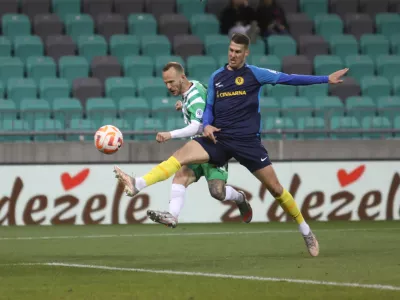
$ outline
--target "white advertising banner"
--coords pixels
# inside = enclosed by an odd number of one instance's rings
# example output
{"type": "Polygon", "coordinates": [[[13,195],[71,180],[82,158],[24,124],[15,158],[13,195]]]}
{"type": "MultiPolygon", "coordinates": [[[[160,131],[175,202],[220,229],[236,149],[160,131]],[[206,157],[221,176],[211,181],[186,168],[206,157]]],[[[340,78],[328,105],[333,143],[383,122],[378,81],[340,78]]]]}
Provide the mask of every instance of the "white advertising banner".
{"type": "MultiPolygon", "coordinates": [[[[124,194],[113,173],[113,165],[25,165],[21,166],[2,166],[0,176],[0,225],[26,225],[35,224],[46,225],[69,224],[114,224],[151,223],[146,214],[147,209],[167,210],[172,178],[145,189],[134,197],[129,197],[124,194]]],[[[400,220],[400,162],[345,162],[283,162],[274,164],[279,180],[294,196],[305,218],[309,220],[329,221],[334,220],[400,220]]],[[[219,202],[210,196],[206,182],[204,178],[188,188],[185,204],[179,219],[180,223],[227,222],[240,221],[240,215],[235,205],[230,202],[219,202]]],[[[229,167],[229,184],[246,192],[253,208],[253,222],[288,221],[288,217],[258,180],[242,166],[232,162],[229,167]]],[[[121,164],[123,170],[136,175],[143,175],[155,164],[121,164]]]]}

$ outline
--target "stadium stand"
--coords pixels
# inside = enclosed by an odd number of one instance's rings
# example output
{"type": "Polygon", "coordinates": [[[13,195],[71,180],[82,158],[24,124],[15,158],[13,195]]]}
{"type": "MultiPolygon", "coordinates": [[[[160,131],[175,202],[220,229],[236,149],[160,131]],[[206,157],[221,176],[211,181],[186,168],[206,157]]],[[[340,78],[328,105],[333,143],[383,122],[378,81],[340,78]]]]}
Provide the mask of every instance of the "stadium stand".
{"type": "MultiPolygon", "coordinates": [[[[183,126],[183,120],[173,109],[174,99],[169,96],[160,76],[163,64],[171,60],[181,62],[186,68],[189,78],[207,82],[209,75],[226,61],[228,37],[220,33],[218,16],[229,0],[210,0],[201,2],[194,0],[9,0],[0,2],[1,33],[0,42],[0,134],[2,141],[57,141],[78,139],[77,131],[93,130],[105,123],[112,123],[127,131],[172,129],[176,126],[183,126]],[[58,131],[73,132],[69,135],[35,135],[35,132],[58,131]],[[11,134],[25,130],[33,134],[21,136],[11,134]]],[[[400,45],[400,2],[396,0],[276,0],[285,10],[290,28],[290,35],[275,35],[258,39],[252,46],[248,62],[259,66],[289,73],[325,75],[344,67],[351,68],[341,86],[311,86],[303,87],[269,86],[263,88],[260,108],[263,113],[263,130],[273,130],[261,137],[268,139],[282,138],[281,130],[288,132],[283,137],[287,139],[398,138],[400,107],[400,45]]],[[[126,139],[148,140],[154,137],[127,134],[126,139]]],[[[259,1],[249,1],[254,8],[259,1]]]]}

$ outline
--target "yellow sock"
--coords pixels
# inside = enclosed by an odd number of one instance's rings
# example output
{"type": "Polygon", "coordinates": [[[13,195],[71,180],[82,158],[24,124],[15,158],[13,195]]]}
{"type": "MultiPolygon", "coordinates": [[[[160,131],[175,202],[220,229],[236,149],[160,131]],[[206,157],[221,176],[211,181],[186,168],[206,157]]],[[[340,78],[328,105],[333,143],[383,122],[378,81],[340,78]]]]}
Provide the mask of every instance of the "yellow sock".
{"type": "Polygon", "coordinates": [[[152,170],[142,177],[145,180],[147,187],[156,183],[167,179],[173,175],[181,168],[181,164],[179,162],[175,157],[171,156],[168,160],[164,161],[152,169],[152,170]]]}
{"type": "Polygon", "coordinates": [[[276,198],[282,208],[295,219],[298,224],[300,224],[305,221],[292,195],[285,189],[284,188],[282,195],[276,198]]]}

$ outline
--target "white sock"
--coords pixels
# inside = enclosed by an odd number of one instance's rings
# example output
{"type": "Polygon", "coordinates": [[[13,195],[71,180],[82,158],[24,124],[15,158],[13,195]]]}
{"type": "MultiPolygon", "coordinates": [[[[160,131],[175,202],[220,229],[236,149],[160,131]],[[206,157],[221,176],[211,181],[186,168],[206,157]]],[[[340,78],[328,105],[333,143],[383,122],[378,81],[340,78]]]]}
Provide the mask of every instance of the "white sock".
{"type": "Polygon", "coordinates": [[[226,196],[224,200],[222,201],[234,201],[238,203],[240,203],[244,201],[244,199],[243,195],[230,186],[226,185],[225,188],[226,196]]]}
{"type": "Polygon", "coordinates": [[[302,234],[303,235],[308,235],[310,232],[310,228],[308,224],[305,221],[300,224],[299,225],[299,230],[302,234]]]}
{"type": "Polygon", "coordinates": [[[139,191],[146,187],[147,187],[147,185],[145,181],[142,177],[138,177],[136,178],[135,179],[135,186],[139,191]]]}
{"type": "Polygon", "coordinates": [[[184,204],[185,196],[186,189],[184,185],[176,184],[172,184],[171,191],[169,206],[169,211],[174,217],[178,218],[179,214],[182,209],[184,204]]]}

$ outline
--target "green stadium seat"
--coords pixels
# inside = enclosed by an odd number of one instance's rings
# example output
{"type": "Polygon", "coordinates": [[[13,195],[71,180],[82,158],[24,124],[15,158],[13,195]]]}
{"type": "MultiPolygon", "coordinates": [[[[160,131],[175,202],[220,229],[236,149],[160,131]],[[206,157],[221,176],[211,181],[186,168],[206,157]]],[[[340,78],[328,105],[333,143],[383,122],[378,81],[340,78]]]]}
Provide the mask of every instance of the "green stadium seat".
{"type": "Polygon", "coordinates": [[[348,76],[353,78],[360,82],[363,77],[366,76],[374,76],[375,72],[375,68],[373,60],[367,55],[350,55],[345,57],[345,64],[349,69],[348,76]]]}
{"type": "Polygon", "coordinates": [[[74,98],[57,98],[53,100],[52,107],[53,114],[55,119],[61,122],[63,128],[69,127],[70,121],[75,118],[82,118],[83,114],[83,108],[81,103],[78,99],[74,98]]]}
{"type": "Polygon", "coordinates": [[[396,35],[392,35],[392,37],[390,39],[390,43],[391,53],[394,55],[400,55],[400,34],[394,34],[396,35]]]}
{"type": "Polygon", "coordinates": [[[78,78],[84,78],[89,77],[89,64],[86,58],[81,56],[62,56],[59,60],[59,73],[61,78],[66,79],[68,83],[72,86],[73,81],[78,78]]]}
{"type": "Polygon", "coordinates": [[[314,21],[314,27],[317,35],[322,36],[325,40],[329,41],[330,38],[335,35],[339,35],[343,34],[344,26],[342,19],[338,15],[334,14],[320,14],[315,16],[314,21]]]}
{"type": "Polygon", "coordinates": [[[386,77],[389,81],[391,81],[399,74],[400,66],[400,56],[392,55],[381,55],[383,56],[378,56],[376,63],[377,75],[380,76],[386,77]]]}
{"type": "Polygon", "coordinates": [[[139,36],[148,36],[157,35],[157,22],[155,18],[152,14],[148,14],[142,13],[144,14],[133,14],[129,15],[128,20],[128,32],[130,35],[139,36]]]}
{"type": "Polygon", "coordinates": [[[89,118],[94,122],[97,127],[101,127],[103,125],[102,123],[103,119],[108,117],[115,118],[117,114],[117,107],[113,100],[110,98],[88,98],[86,104],[86,111],[88,118],[89,118]]]}
{"type": "Polygon", "coordinates": [[[0,57],[0,80],[4,82],[6,82],[11,78],[23,78],[24,76],[24,65],[20,58],[14,57],[0,57]]]}
{"type": "Polygon", "coordinates": [[[102,120],[101,124],[106,125],[112,125],[118,128],[123,134],[124,141],[125,140],[130,140],[132,139],[132,135],[125,134],[124,132],[133,129],[127,121],[123,119],[117,118],[107,117],[102,120]]]}
{"type": "MultiPolygon", "coordinates": [[[[282,69],[282,63],[279,57],[275,55],[252,55],[249,59],[250,64],[255,65],[259,67],[273,70],[277,71],[281,71],[282,69]]],[[[225,62],[226,60],[226,55],[225,57],[225,62]]]]}
{"type": "MultiPolygon", "coordinates": [[[[7,132],[12,131],[28,131],[31,129],[29,125],[26,121],[22,120],[5,120],[1,122],[0,123],[0,130],[3,130],[7,132]]],[[[0,141],[7,142],[30,142],[32,138],[28,135],[0,135],[0,141]]]]}
{"type": "Polygon", "coordinates": [[[326,126],[324,118],[318,117],[306,117],[304,118],[300,118],[299,121],[298,125],[298,129],[304,130],[304,132],[299,133],[298,136],[299,139],[314,139],[312,140],[326,139],[327,137],[326,133],[323,131],[326,130],[326,126]],[[308,131],[310,132],[305,132],[308,131]]]}
{"type": "Polygon", "coordinates": [[[57,77],[57,67],[55,62],[53,58],[48,56],[32,56],[27,58],[26,65],[27,77],[32,78],[38,86],[41,79],[49,77],[57,77]]]}
{"type": "Polygon", "coordinates": [[[372,98],[364,96],[365,97],[355,96],[351,96],[346,99],[345,108],[346,106],[346,112],[347,116],[354,117],[361,123],[362,118],[367,117],[367,116],[372,117],[376,115],[376,106],[372,98]]]}
{"type": "Polygon", "coordinates": [[[89,119],[85,119],[77,118],[71,120],[69,128],[70,131],[90,131],[90,134],[85,135],[85,134],[80,135],[76,134],[69,134],[66,136],[66,140],[69,141],[93,141],[93,137],[94,133],[93,132],[98,129],[93,121],[89,119]]]}
{"type": "Polygon", "coordinates": [[[351,117],[347,116],[343,117],[333,116],[331,119],[330,126],[332,130],[343,131],[341,132],[337,132],[331,133],[331,138],[334,139],[360,139],[361,137],[361,133],[359,132],[351,132],[351,130],[359,130],[360,128],[360,124],[355,117],[351,117]]]}
{"type": "Polygon", "coordinates": [[[150,114],[150,110],[151,111],[149,102],[145,98],[137,97],[139,98],[131,97],[125,97],[120,100],[118,109],[119,113],[122,119],[126,120],[131,128],[133,128],[135,120],[138,118],[145,117],[147,118],[150,114]]]}
{"type": "Polygon", "coordinates": [[[326,119],[328,119],[333,116],[344,116],[344,110],[345,112],[344,106],[342,102],[339,97],[335,96],[321,96],[315,98],[314,106],[315,110],[315,117],[320,117],[326,119]]]}
{"type": "Polygon", "coordinates": [[[40,98],[47,100],[51,105],[55,99],[58,98],[68,98],[70,95],[70,85],[69,85],[67,80],[62,78],[45,78],[40,81],[39,88],[40,98]]]}
{"type": "Polygon", "coordinates": [[[339,56],[343,61],[347,55],[355,55],[359,54],[359,47],[358,43],[356,39],[353,35],[348,34],[344,34],[342,35],[335,35],[331,37],[329,41],[330,45],[330,52],[332,55],[339,56]]]}
{"type": "MultiPolygon", "coordinates": [[[[370,116],[366,116],[368,117],[363,118],[361,122],[362,128],[365,130],[390,130],[391,128],[391,124],[388,118],[380,116],[376,116],[372,117],[370,116]]],[[[365,132],[364,134],[363,132],[363,137],[369,139],[384,139],[391,138],[392,136],[391,132],[365,132]]]]}
{"type": "Polygon", "coordinates": [[[31,129],[32,128],[34,127],[34,122],[36,119],[43,118],[50,118],[51,113],[51,109],[49,104],[46,100],[42,99],[31,98],[25,98],[21,101],[20,105],[20,109],[21,119],[27,121],[31,129]]]}
{"type": "Polygon", "coordinates": [[[204,43],[206,36],[211,35],[218,35],[220,32],[220,27],[219,22],[217,18],[214,14],[198,14],[193,16],[188,20],[190,20],[191,30],[192,34],[199,37],[204,43]]]}
{"type": "Polygon", "coordinates": [[[339,56],[325,55],[318,55],[314,57],[314,66],[315,74],[318,75],[323,75],[330,74],[338,70],[343,68],[343,64],[342,60],[339,56]]]}
{"type": "Polygon", "coordinates": [[[275,133],[272,133],[262,134],[262,138],[270,139],[274,140],[287,139],[295,139],[296,135],[297,134],[291,133],[284,133],[281,131],[288,130],[295,130],[296,128],[295,124],[292,119],[283,117],[284,118],[271,118],[269,117],[262,120],[262,128],[265,130],[270,130],[279,131],[275,133]]]}
{"type": "Polygon", "coordinates": [[[176,62],[180,63],[185,69],[185,62],[181,56],[173,55],[162,55],[155,57],[155,67],[156,77],[162,77],[162,71],[165,65],[170,62],[176,62]]]}
{"type": "Polygon", "coordinates": [[[137,80],[142,77],[152,77],[154,73],[154,63],[151,57],[145,56],[129,56],[124,59],[123,69],[125,78],[126,77],[128,77],[134,80],[137,80]]]}
{"type": "Polygon", "coordinates": [[[136,36],[126,35],[113,35],[110,39],[110,54],[115,57],[119,60],[120,64],[123,64],[124,60],[126,57],[135,55],[139,55],[140,51],[140,44],[139,40],[136,36]]]}
{"type": "Polygon", "coordinates": [[[156,97],[151,99],[151,114],[153,118],[155,117],[161,120],[163,124],[166,124],[166,122],[169,118],[174,117],[177,113],[176,109],[175,108],[176,99],[171,97],[156,97]]]}
{"type": "Polygon", "coordinates": [[[2,31],[3,35],[8,37],[13,40],[16,36],[26,36],[31,34],[31,25],[28,16],[21,14],[13,14],[9,13],[11,14],[4,14],[2,18],[2,31]]]}
{"type": "Polygon", "coordinates": [[[5,96],[5,87],[2,81],[0,81],[0,98],[4,98],[5,96]]]}
{"type": "Polygon", "coordinates": [[[393,95],[398,96],[400,96],[400,74],[399,76],[395,76],[392,81],[392,85],[393,95]]]}
{"type": "MultiPolygon", "coordinates": [[[[47,131],[62,131],[64,128],[62,123],[58,120],[57,120],[46,118],[35,119],[33,125],[33,129],[36,131],[42,132],[47,131]]],[[[34,138],[35,141],[63,141],[64,139],[63,135],[52,134],[50,135],[35,135],[34,138]]]]}
{"type": "Polygon", "coordinates": [[[311,103],[315,103],[316,96],[317,97],[324,97],[328,96],[328,85],[324,84],[316,84],[318,85],[298,86],[297,88],[298,96],[308,98],[311,103]]]}
{"type": "Polygon", "coordinates": [[[389,38],[394,35],[398,34],[398,28],[400,28],[400,17],[398,13],[378,13],[375,17],[376,30],[378,34],[380,34],[384,35],[388,38],[389,38]]]}
{"type": "Polygon", "coordinates": [[[249,58],[251,58],[253,56],[261,56],[266,55],[266,45],[263,39],[259,38],[258,38],[256,42],[251,44],[250,47],[250,51],[249,58]]]}
{"type": "MultiPolygon", "coordinates": [[[[192,17],[196,15],[204,15],[205,13],[205,7],[206,5],[204,1],[181,0],[180,0],[177,0],[177,11],[179,14],[183,14],[189,21],[192,17]]],[[[192,27],[192,32],[193,30],[193,25],[192,27]]],[[[219,27],[218,30],[219,32],[219,27]]]]}
{"type": "Polygon", "coordinates": [[[114,102],[117,107],[121,99],[127,97],[131,97],[136,95],[136,87],[135,83],[132,78],[122,77],[110,77],[106,79],[105,84],[105,93],[107,98],[111,98],[114,102]]]}
{"type": "Polygon", "coordinates": [[[390,47],[390,43],[388,38],[383,35],[373,34],[365,34],[361,36],[360,41],[360,45],[361,53],[367,55],[369,55],[372,59],[376,59],[377,57],[381,55],[385,55],[389,54],[390,47]]]}
{"type": "Polygon", "coordinates": [[[6,99],[0,99],[0,123],[4,120],[13,120],[17,119],[17,107],[14,101],[10,99],[4,100],[6,99]]]}
{"type": "Polygon", "coordinates": [[[373,98],[371,99],[375,99],[382,96],[389,96],[391,93],[391,86],[389,81],[387,78],[379,76],[366,76],[364,77],[363,77],[360,83],[362,96],[367,96],[373,98]]]}
{"type": "Polygon", "coordinates": [[[36,84],[34,80],[29,78],[12,78],[7,81],[7,95],[8,99],[12,99],[15,103],[18,109],[19,108],[23,99],[28,98],[36,98],[37,96],[37,91],[38,89],[36,84]]]}
{"type": "Polygon", "coordinates": [[[297,91],[296,86],[280,85],[271,86],[273,85],[267,85],[264,89],[265,96],[272,97],[276,99],[280,102],[282,98],[287,97],[294,97],[297,95],[297,91]]]}
{"type": "Polygon", "coordinates": [[[216,61],[213,57],[209,56],[191,56],[187,58],[187,71],[189,76],[193,78],[197,78],[210,77],[213,72],[218,68],[216,61]]]}
{"type": "Polygon", "coordinates": [[[43,56],[44,54],[44,47],[41,38],[38,36],[17,36],[14,40],[14,52],[15,56],[20,58],[23,62],[26,62],[27,58],[31,56],[43,56]]]}
{"type": "Polygon", "coordinates": [[[150,102],[152,98],[159,97],[168,97],[168,90],[165,85],[165,84],[161,78],[149,77],[142,77],[138,79],[137,83],[138,91],[138,96],[146,98],[150,102]]]}
{"type": "Polygon", "coordinates": [[[52,11],[56,14],[62,19],[65,20],[66,16],[69,15],[73,15],[80,14],[81,8],[81,0],[52,0],[52,11]]]}
{"type": "Polygon", "coordinates": [[[107,55],[107,43],[104,37],[100,35],[93,35],[91,36],[79,36],[78,39],[78,47],[79,55],[85,57],[87,60],[89,64],[90,64],[94,56],[103,56],[107,55]]]}
{"type": "Polygon", "coordinates": [[[376,99],[376,103],[378,111],[378,115],[384,117],[388,118],[391,122],[395,119],[396,116],[400,116],[400,97],[398,96],[391,97],[385,96],[387,97],[380,97],[376,99]]]}
{"type": "Polygon", "coordinates": [[[94,21],[92,17],[90,15],[86,14],[78,14],[74,15],[67,15],[65,19],[65,27],[66,35],[70,36],[75,42],[77,42],[79,37],[82,36],[90,36],[94,35],[94,21]]]}
{"type": "Polygon", "coordinates": [[[328,0],[300,0],[299,3],[300,11],[306,14],[309,18],[313,19],[316,16],[320,14],[327,14],[328,12],[328,0]]]}
{"type": "Polygon", "coordinates": [[[156,134],[161,131],[165,129],[161,120],[157,118],[149,118],[139,117],[141,118],[137,118],[134,122],[134,129],[137,131],[151,131],[155,133],[151,134],[141,135],[138,134],[134,136],[135,141],[136,140],[153,140],[155,141],[156,134]]]}
{"type": "Polygon", "coordinates": [[[168,131],[170,131],[186,127],[187,125],[184,121],[183,115],[179,116],[171,117],[168,119],[167,120],[165,126],[165,130],[168,131]]]}
{"type": "Polygon", "coordinates": [[[259,104],[259,108],[261,115],[264,115],[270,117],[280,117],[280,105],[278,101],[274,98],[270,97],[260,97],[259,104]]]}
{"type": "Polygon", "coordinates": [[[311,117],[313,112],[313,107],[311,103],[307,98],[303,97],[285,97],[281,99],[282,117],[292,118],[291,119],[295,122],[293,123],[298,124],[298,122],[299,118],[306,117],[311,117]]]}
{"type": "Polygon", "coordinates": [[[221,56],[224,55],[226,56],[228,52],[229,39],[227,35],[223,35],[217,34],[219,35],[209,35],[205,37],[204,43],[206,55],[211,56],[217,59],[221,56]]]}
{"type": "Polygon", "coordinates": [[[295,40],[290,36],[286,36],[272,35],[267,38],[267,42],[268,52],[269,55],[274,55],[281,59],[286,56],[291,56],[296,55],[297,51],[297,44],[295,40]]]}
{"type": "Polygon", "coordinates": [[[148,36],[142,36],[141,41],[141,43],[142,55],[149,56],[153,58],[156,58],[157,56],[164,55],[170,55],[172,47],[170,42],[166,36],[164,35],[154,35],[150,36],[146,35],[148,36]]]}
{"type": "Polygon", "coordinates": [[[9,38],[4,36],[0,36],[0,57],[10,57],[12,54],[12,44],[9,38]]]}
{"type": "MultiPolygon", "coordinates": [[[[215,59],[218,65],[218,68],[225,66],[228,62],[228,58],[226,54],[224,55],[222,55],[218,57],[217,58],[213,57],[215,59]]],[[[208,57],[212,57],[213,56],[210,56],[208,57]]]]}

